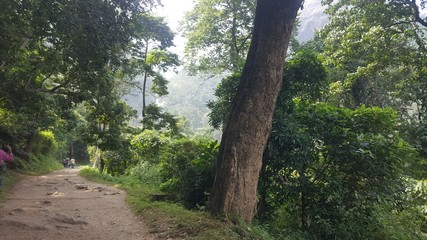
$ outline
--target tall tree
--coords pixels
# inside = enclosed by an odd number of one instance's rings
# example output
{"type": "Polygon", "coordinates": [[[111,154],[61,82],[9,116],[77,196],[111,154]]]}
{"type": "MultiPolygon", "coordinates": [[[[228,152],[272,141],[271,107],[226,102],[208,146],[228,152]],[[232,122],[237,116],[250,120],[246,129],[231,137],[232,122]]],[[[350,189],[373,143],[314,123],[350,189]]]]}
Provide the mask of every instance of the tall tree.
{"type": "Polygon", "coordinates": [[[244,60],[247,53],[252,35],[252,26],[254,15],[255,5],[255,1],[251,0],[198,0],[193,10],[187,13],[183,26],[184,34],[188,40],[185,51],[188,69],[193,73],[197,71],[213,73],[220,73],[224,71],[240,72],[243,66],[244,60]]]}
{"type": "Polygon", "coordinates": [[[134,77],[132,75],[130,83],[141,91],[142,95],[142,117],[145,117],[147,92],[150,92],[159,96],[168,95],[167,86],[168,81],[164,77],[162,73],[167,71],[169,68],[173,68],[179,65],[178,56],[175,54],[168,51],[167,48],[173,46],[173,42],[174,34],[162,17],[158,17],[148,14],[139,14],[136,19],[135,24],[135,28],[137,35],[132,53],[131,64],[128,69],[131,72],[137,75],[141,76],[141,80],[135,82],[134,77]],[[148,87],[148,81],[152,79],[152,85],[150,90],[148,87]]]}
{"type": "Polygon", "coordinates": [[[294,22],[298,11],[302,6],[302,0],[292,0],[288,1],[276,0],[259,0],[257,3],[252,40],[236,96],[233,101],[231,111],[222,137],[217,165],[217,171],[211,195],[209,209],[212,214],[222,213],[234,215],[241,218],[247,222],[251,222],[256,212],[257,202],[257,187],[262,161],[262,157],[271,128],[275,103],[281,87],[284,60],[291,35],[294,22]]]}

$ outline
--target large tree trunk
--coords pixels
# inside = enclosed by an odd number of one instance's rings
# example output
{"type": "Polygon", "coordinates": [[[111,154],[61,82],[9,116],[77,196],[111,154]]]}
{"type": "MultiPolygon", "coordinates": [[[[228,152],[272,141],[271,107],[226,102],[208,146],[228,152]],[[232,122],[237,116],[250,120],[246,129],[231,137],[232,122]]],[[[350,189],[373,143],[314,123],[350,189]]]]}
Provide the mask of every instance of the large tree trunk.
{"type": "Polygon", "coordinates": [[[222,138],[217,166],[217,171],[210,199],[209,210],[214,214],[226,214],[240,218],[250,223],[256,213],[257,203],[257,185],[262,162],[262,157],[271,128],[274,109],[281,86],[284,61],[291,34],[293,23],[296,17],[298,10],[302,5],[302,0],[258,0],[254,25],[253,37],[237,93],[234,99],[229,117],[222,138]]]}

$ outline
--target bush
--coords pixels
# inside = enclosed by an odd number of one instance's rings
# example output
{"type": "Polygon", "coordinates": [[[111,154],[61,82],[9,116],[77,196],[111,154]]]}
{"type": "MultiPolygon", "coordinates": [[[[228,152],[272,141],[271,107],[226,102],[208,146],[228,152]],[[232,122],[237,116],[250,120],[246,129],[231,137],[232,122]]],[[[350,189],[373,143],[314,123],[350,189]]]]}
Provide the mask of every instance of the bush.
{"type": "Polygon", "coordinates": [[[40,131],[36,136],[36,138],[34,142],[33,148],[32,148],[34,153],[46,155],[55,152],[57,149],[57,145],[56,140],[53,133],[50,131],[40,131]]]}
{"type": "Polygon", "coordinates": [[[158,164],[151,164],[147,162],[141,161],[137,164],[137,165],[130,168],[126,171],[126,174],[133,180],[134,180],[139,183],[145,184],[151,186],[158,186],[161,184],[160,169],[160,165],[158,164]]]}
{"type": "Polygon", "coordinates": [[[397,116],[394,110],[362,107],[354,110],[335,107],[324,103],[310,104],[299,102],[292,113],[285,113],[282,119],[276,120],[265,155],[262,188],[264,202],[273,210],[283,208],[287,211],[275,212],[285,219],[281,222],[274,221],[270,223],[280,228],[287,228],[308,233],[311,238],[330,239],[372,239],[383,227],[374,207],[380,203],[397,211],[405,201],[407,184],[402,179],[408,174],[407,167],[416,160],[415,150],[402,140],[397,131],[397,116]]]}
{"type": "Polygon", "coordinates": [[[137,162],[141,160],[146,161],[152,163],[159,163],[159,158],[160,152],[162,148],[170,143],[170,138],[165,136],[165,135],[153,130],[144,130],[143,132],[133,137],[131,141],[130,140],[131,148],[133,153],[133,157],[137,162]]]}
{"type": "Polygon", "coordinates": [[[406,240],[426,239],[426,229],[422,229],[423,224],[425,228],[426,222],[426,216],[422,214],[420,210],[413,206],[406,206],[405,208],[398,210],[394,209],[389,206],[385,205],[377,205],[375,209],[375,216],[379,221],[381,228],[376,235],[376,239],[399,239],[406,240]]]}
{"type": "Polygon", "coordinates": [[[101,165],[102,165],[101,169],[102,171],[106,171],[106,173],[110,174],[113,176],[123,175],[128,167],[130,166],[129,160],[131,155],[130,152],[129,148],[124,147],[121,149],[104,151],[102,154],[102,160],[101,165]]]}
{"type": "Polygon", "coordinates": [[[163,183],[161,185],[162,190],[174,196],[187,208],[193,208],[197,206],[204,206],[207,200],[209,192],[212,186],[215,174],[215,164],[219,146],[217,141],[180,139],[174,142],[165,148],[160,157],[161,161],[161,174],[163,183]]]}

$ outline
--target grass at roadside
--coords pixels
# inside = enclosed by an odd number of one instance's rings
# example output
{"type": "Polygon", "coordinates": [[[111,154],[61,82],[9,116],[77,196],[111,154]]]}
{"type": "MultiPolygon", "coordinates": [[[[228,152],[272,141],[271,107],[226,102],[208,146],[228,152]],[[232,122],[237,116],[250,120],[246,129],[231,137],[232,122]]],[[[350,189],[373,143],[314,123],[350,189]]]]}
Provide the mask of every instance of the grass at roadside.
{"type": "Polygon", "coordinates": [[[0,203],[4,203],[11,190],[15,184],[16,183],[23,178],[23,175],[16,173],[18,172],[12,171],[8,171],[4,172],[1,172],[0,175],[1,181],[2,183],[0,187],[0,203]]]}
{"type": "Polygon", "coordinates": [[[177,204],[165,201],[153,201],[153,195],[157,196],[162,194],[155,187],[143,185],[125,176],[117,177],[101,174],[97,171],[89,168],[84,168],[79,174],[89,180],[116,186],[127,191],[128,194],[127,201],[137,214],[142,217],[152,230],[155,233],[166,239],[195,239],[200,240],[231,239],[271,239],[267,234],[255,226],[249,226],[242,224],[232,224],[228,221],[211,217],[207,213],[200,211],[193,211],[187,210],[177,204]]]}
{"type": "Polygon", "coordinates": [[[54,157],[51,156],[41,155],[40,156],[31,154],[28,160],[26,160],[17,158],[15,161],[16,169],[19,169],[18,172],[27,175],[35,175],[33,176],[44,174],[51,172],[55,170],[58,170],[63,168],[63,166],[59,160],[54,157]]]}

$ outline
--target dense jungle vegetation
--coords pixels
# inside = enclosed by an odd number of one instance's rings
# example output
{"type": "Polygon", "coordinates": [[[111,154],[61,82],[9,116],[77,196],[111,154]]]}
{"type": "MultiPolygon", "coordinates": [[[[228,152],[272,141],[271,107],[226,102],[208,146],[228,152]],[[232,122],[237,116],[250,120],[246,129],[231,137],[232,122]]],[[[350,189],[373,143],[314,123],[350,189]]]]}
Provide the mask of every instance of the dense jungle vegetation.
{"type": "MultiPolygon", "coordinates": [[[[186,14],[180,31],[187,39],[184,57],[170,51],[176,32],[169,27],[164,18],[154,15],[153,11],[161,2],[154,0],[0,0],[0,144],[11,144],[16,157],[11,171],[31,173],[57,169],[64,157],[76,158],[80,165],[86,164],[93,167],[84,174],[123,183],[131,190],[141,185],[163,200],[193,211],[203,211],[209,206],[221,143],[211,132],[226,129],[231,107],[239,85],[251,41],[257,1],[250,0],[196,0],[194,9],[186,14]],[[181,92],[169,91],[165,73],[183,66],[191,75],[181,89],[189,95],[197,94],[198,81],[207,81],[219,76],[223,80],[216,86],[215,98],[196,103],[201,108],[207,106],[210,114],[201,117],[200,108],[191,109],[180,103],[181,92]],[[123,97],[135,91],[141,92],[143,110],[129,107],[123,97]],[[179,116],[179,110],[194,114],[194,118],[179,116]],[[209,126],[197,125],[203,117],[209,119],[209,126]],[[198,129],[190,129],[188,123],[194,121],[198,129]]],[[[292,239],[427,239],[427,25],[425,1],[406,0],[378,1],[356,0],[322,0],[330,21],[312,40],[303,43],[296,41],[297,23],[294,29],[283,70],[282,86],[275,106],[272,127],[262,158],[257,194],[258,202],[253,225],[265,232],[252,238],[292,239]]],[[[237,223],[240,217],[226,215],[218,217],[237,223]]],[[[252,112],[254,118],[259,117],[259,112],[252,112]]]]}

